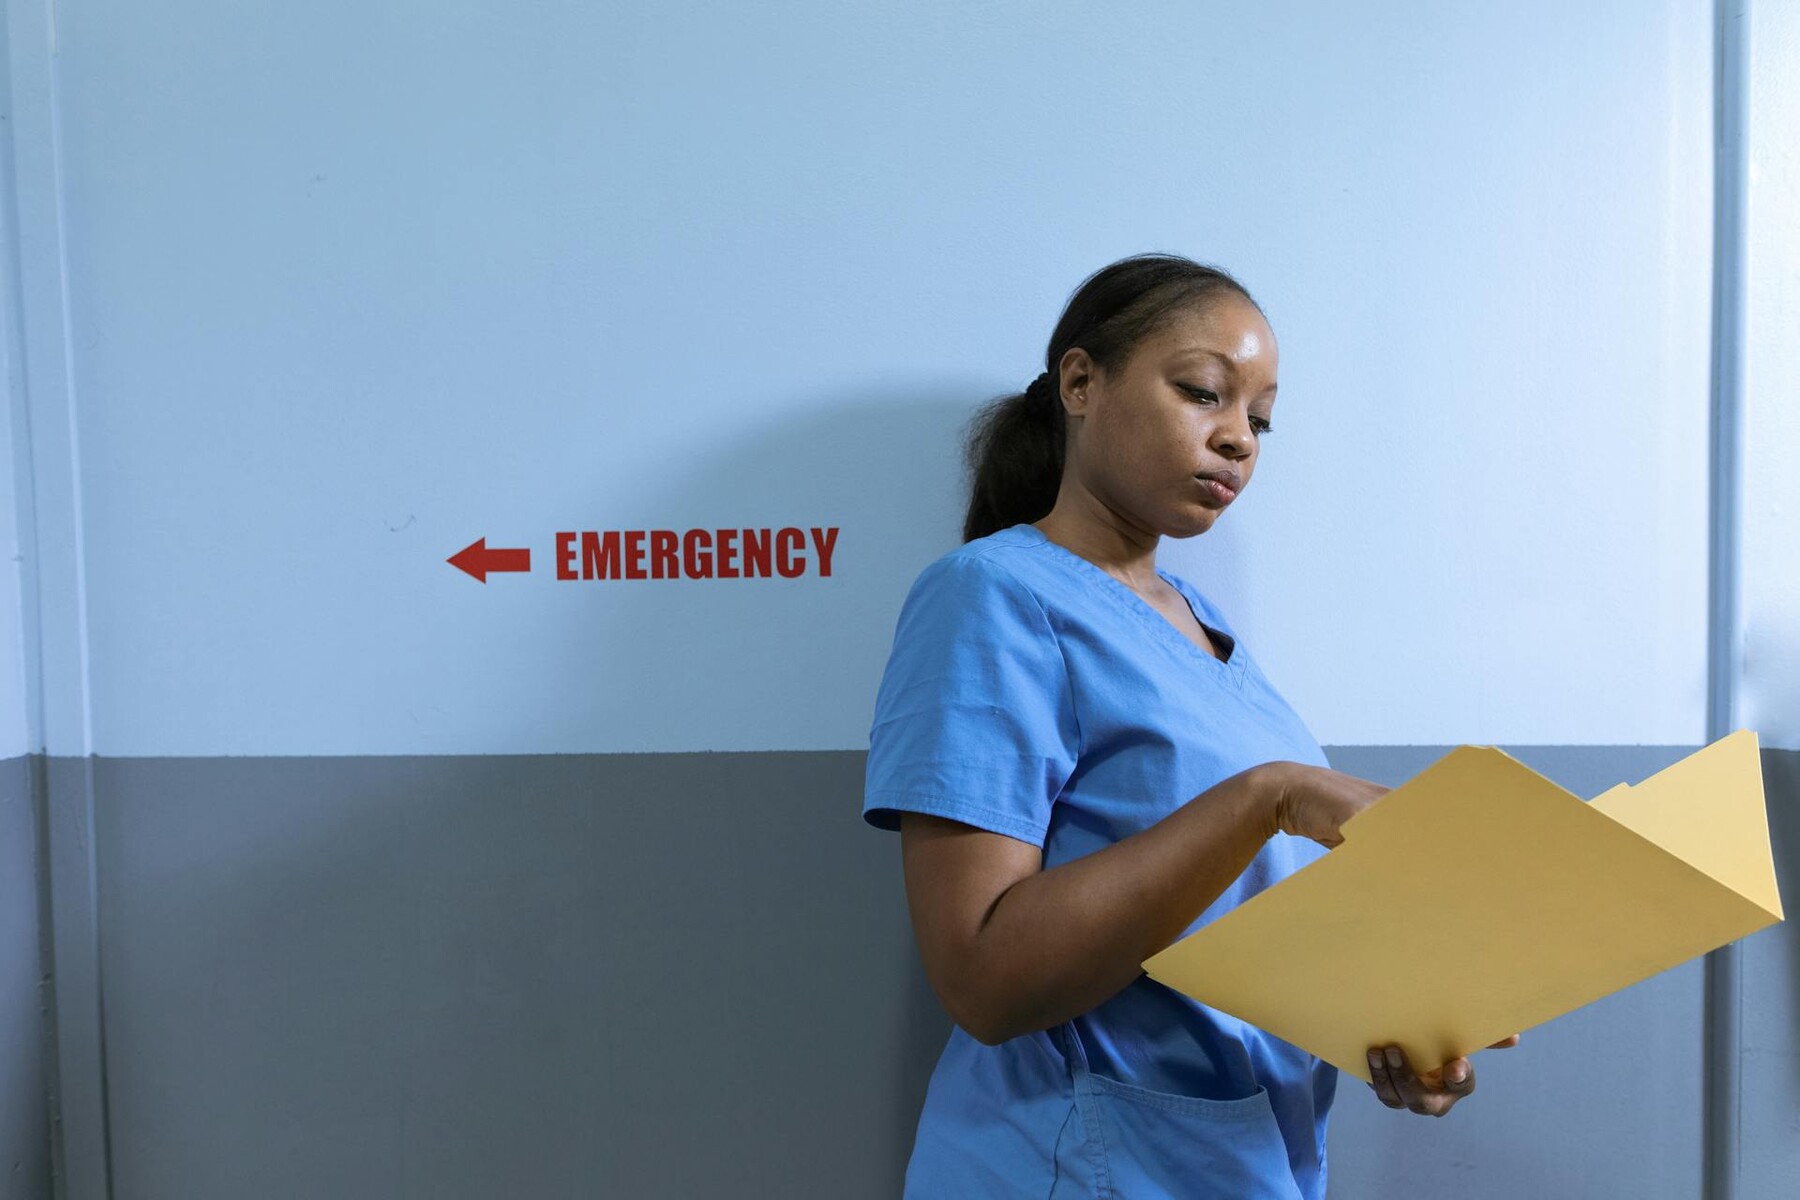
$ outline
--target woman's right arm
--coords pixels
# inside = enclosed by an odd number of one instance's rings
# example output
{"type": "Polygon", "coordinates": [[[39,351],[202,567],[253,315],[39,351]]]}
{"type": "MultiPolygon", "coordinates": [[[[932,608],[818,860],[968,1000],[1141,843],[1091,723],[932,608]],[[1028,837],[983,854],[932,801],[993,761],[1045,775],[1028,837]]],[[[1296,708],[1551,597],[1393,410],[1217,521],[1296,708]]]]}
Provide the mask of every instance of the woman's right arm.
{"type": "Polygon", "coordinates": [[[909,909],[927,977],[954,1022],[986,1045],[1057,1025],[1097,1006],[1142,975],[1141,961],[1167,946],[1241,874],[1271,835],[1285,831],[1336,846],[1340,824],[1388,791],[1372,782],[1308,764],[1274,761],[1240,772],[1198,795],[1160,822],[1108,847],[1044,871],[1039,847],[955,821],[911,812],[902,815],[902,848],[909,909]]]}

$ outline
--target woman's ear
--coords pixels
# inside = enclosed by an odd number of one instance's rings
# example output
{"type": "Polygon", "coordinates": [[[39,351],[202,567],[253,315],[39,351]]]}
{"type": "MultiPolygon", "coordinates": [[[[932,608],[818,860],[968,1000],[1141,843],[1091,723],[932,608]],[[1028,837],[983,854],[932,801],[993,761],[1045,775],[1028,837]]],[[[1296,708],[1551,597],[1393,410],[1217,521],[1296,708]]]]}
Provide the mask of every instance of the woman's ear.
{"type": "Polygon", "coordinates": [[[1059,383],[1061,403],[1067,415],[1084,417],[1088,414],[1089,392],[1093,382],[1093,362],[1084,349],[1077,347],[1068,351],[1062,360],[1059,383]]]}

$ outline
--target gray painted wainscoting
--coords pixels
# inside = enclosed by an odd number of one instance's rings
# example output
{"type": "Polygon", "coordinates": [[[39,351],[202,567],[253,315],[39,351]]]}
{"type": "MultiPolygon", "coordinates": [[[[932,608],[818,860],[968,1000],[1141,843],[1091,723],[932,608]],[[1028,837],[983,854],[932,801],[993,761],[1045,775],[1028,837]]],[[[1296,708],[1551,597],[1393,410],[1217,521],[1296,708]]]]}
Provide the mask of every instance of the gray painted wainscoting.
{"type": "Polygon", "coordinates": [[[39,939],[48,930],[41,918],[40,887],[46,882],[40,869],[45,848],[40,841],[43,828],[35,809],[42,790],[30,776],[42,767],[42,758],[34,756],[0,760],[0,1200],[41,1200],[51,1195],[51,1096],[47,1071],[52,995],[48,973],[49,956],[39,939]]]}
{"type": "MultiPolygon", "coordinates": [[[[820,752],[434,758],[118,759],[53,760],[34,788],[23,758],[0,769],[0,1049],[4,1049],[5,1197],[46,1197],[52,1168],[49,1092],[60,1085],[66,1146],[101,1146],[108,1163],[63,1164],[67,1178],[108,1179],[114,1200],[294,1197],[896,1196],[926,1080],[949,1027],[918,967],[900,880],[897,837],[865,827],[859,816],[864,755],[820,752]],[[67,894],[43,875],[44,828],[92,786],[93,826],[91,869],[99,961],[56,974],[103,987],[100,1046],[83,1058],[78,1027],[46,1050],[40,998],[40,899],[67,894]],[[104,1112],[104,1131],[76,1131],[69,1113],[104,1112]]],[[[1442,1121],[1386,1110],[1353,1078],[1341,1082],[1330,1143],[1333,1200],[1402,1196],[1696,1198],[1701,1181],[1701,963],[1692,962],[1527,1033],[1520,1049],[1477,1053],[1479,1094],[1442,1121]]],[[[1744,1196],[1773,1197],[1800,1172],[1800,959],[1789,922],[1746,939],[1744,1196]]],[[[1694,747],[1508,747],[1512,754],[1584,797],[1652,773],[1694,747]]],[[[1764,752],[1784,895],[1800,897],[1800,752],[1764,752]]],[[[1331,747],[1336,767],[1393,785],[1448,747],[1331,747]]],[[[53,945],[78,958],[86,913],[45,899],[62,923],[53,945]]],[[[1456,886],[1455,860],[1418,865],[1456,886]]]]}

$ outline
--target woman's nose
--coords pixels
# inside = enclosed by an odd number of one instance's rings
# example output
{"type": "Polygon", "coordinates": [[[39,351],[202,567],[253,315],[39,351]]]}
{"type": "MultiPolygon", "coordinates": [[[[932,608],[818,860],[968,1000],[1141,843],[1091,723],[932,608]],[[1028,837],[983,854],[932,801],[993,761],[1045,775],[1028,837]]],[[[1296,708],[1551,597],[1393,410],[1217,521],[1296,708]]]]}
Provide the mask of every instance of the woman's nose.
{"type": "Polygon", "coordinates": [[[1220,414],[1219,423],[1215,425],[1211,441],[1213,449],[1221,455],[1236,457],[1247,453],[1253,437],[1247,418],[1228,410],[1220,414]]]}

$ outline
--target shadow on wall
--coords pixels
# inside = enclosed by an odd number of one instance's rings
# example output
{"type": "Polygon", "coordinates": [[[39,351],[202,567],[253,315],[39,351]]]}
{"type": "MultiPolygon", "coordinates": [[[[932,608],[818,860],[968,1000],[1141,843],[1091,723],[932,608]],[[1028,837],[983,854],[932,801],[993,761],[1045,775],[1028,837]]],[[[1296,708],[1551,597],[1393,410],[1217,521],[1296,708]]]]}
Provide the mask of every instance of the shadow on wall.
{"type": "MultiPolygon", "coordinates": [[[[635,493],[623,509],[598,485],[563,518],[590,531],[797,528],[808,534],[805,572],[798,578],[621,579],[557,581],[553,628],[541,632],[542,644],[560,648],[533,667],[555,710],[495,712],[494,721],[517,729],[515,744],[541,743],[541,722],[551,721],[577,745],[595,731],[642,730],[629,740],[649,750],[865,750],[869,716],[904,594],[923,566],[958,544],[962,508],[958,428],[969,412],[967,405],[928,405],[871,395],[849,399],[805,419],[775,419],[744,440],[692,439],[693,454],[636,468],[653,485],[635,493]],[[830,577],[822,577],[811,529],[836,529],[830,577]]],[[[839,798],[845,820],[858,819],[860,793],[839,798]]]]}
{"type": "MultiPolygon", "coordinates": [[[[809,530],[806,573],[798,578],[563,580],[542,643],[560,648],[558,658],[533,665],[556,710],[495,713],[519,732],[513,744],[533,744],[542,722],[554,722],[574,745],[595,730],[641,729],[643,749],[864,749],[875,695],[904,596],[923,567],[960,544],[967,485],[961,460],[966,427],[986,393],[967,386],[956,401],[928,402],[877,393],[841,398],[803,417],[775,418],[738,442],[695,438],[693,455],[638,467],[638,475],[654,482],[621,511],[597,485],[567,518],[593,530],[783,528],[809,530]],[[809,536],[813,528],[837,530],[830,577],[822,578],[809,536]]],[[[1162,560],[1200,586],[1235,619],[1256,599],[1242,591],[1242,557],[1250,548],[1237,520],[1228,519],[1203,537],[1165,544],[1162,560]]]]}

